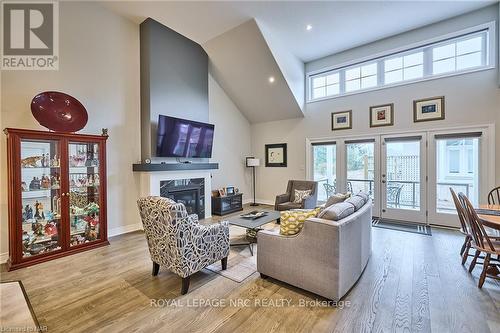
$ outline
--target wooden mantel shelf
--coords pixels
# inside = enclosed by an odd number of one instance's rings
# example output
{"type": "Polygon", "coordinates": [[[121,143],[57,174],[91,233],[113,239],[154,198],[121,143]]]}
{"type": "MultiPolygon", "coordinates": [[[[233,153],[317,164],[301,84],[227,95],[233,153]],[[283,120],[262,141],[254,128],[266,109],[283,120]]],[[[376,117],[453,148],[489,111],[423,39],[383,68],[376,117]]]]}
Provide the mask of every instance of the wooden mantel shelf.
{"type": "Polygon", "coordinates": [[[210,170],[219,168],[219,163],[151,163],[149,164],[143,163],[141,164],[133,164],[133,172],[146,172],[169,171],[197,170],[210,170]]]}

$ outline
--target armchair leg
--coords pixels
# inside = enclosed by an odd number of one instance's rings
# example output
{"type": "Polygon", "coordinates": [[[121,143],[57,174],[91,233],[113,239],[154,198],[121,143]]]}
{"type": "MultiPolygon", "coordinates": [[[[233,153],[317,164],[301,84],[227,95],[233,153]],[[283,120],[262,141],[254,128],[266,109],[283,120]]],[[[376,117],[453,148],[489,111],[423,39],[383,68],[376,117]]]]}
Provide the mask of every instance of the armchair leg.
{"type": "Polygon", "coordinates": [[[160,266],[160,265],[154,262],[153,263],[152,275],[154,276],[157,276],[159,272],[160,266]]]}
{"type": "Polygon", "coordinates": [[[222,266],[222,270],[226,270],[227,269],[227,265],[228,257],[224,257],[226,258],[222,258],[221,261],[222,266]]]}
{"type": "Polygon", "coordinates": [[[182,278],[182,282],[181,293],[183,295],[187,294],[187,293],[189,289],[190,280],[190,276],[189,276],[182,278]]]}

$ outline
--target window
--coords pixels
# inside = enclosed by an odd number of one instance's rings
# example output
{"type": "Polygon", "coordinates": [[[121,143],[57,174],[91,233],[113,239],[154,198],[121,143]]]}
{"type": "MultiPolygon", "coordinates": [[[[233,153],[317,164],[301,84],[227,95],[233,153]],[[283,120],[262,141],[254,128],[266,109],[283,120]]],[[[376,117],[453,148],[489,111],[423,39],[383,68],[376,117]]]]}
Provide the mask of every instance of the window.
{"type": "Polygon", "coordinates": [[[449,150],[449,173],[459,173],[460,171],[460,151],[457,149],[452,149],[454,150],[449,150]]]}
{"type": "Polygon", "coordinates": [[[456,71],[482,66],[486,59],[484,56],[483,47],[485,36],[484,32],[479,34],[474,34],[466,38],[458,39],[457,41],[449,42],[441,46],[434,47],[432,50],[432,72],[434,75],[444,73],[456,71]]]}
{"type": "Polygon", "coordinates": [[[384,61],[384,72],[385,70],[384,83],[386,84],[390,84],[402,81],[415,79],[423,77],[423,51],[420,51],[401,56],[390,58],[384,61]]]}
{"type": "Polygon", "coordinates": [[[355,91],[360,89],[364,89],[376,86],[377,84],[377,63],[374,63],[366,65],[352,68],[345,70],[345,92],[355,91]]]}
{"type": "Polygon", "coordinates": [[[474,159],[474,141],[471,139],[456,139],[452,140],[446,140],[446,149],[445,156],[447,156],[448,164],[448,173],[453,174],[458,174],[465,175],[469,173],[473,173],[474,165],[473,163],[474,159]]]}
{"type": "Polygon", "coordinates": [[[327,75],[314,78],[312,82],[313,86],[313,99],[339,94],[340,90],[340,82],[339,73],[334,73],[327,75]]]}
{"type": "Polygon", "coordinates": [[[438,76],[463,73],[469,71],[484,68],[490,68],[489,59],[493,56],[489,54],[489,50],[494,41],[494,33],[490,34],[490,30],[494,25],[490,23],[465,32],[459,32],[453,37],[448,36],[414,47],[394,53],[381,56],[369,60],[314,74],[308,74],[309,80],[309,101],[344,95],[386,86],[403,84],[407,82],[423,80],[438,76]]]}
{"type": "Polygon", "coordinates": [[[338,192],[336,185],[336,146],[335,142],[326,142],[322,143],[315,143],[312,145],[313,167],[313,179],[319,183],[318,191],[318,201],[322,203],[327,201],[328,197],[338,192]]]}
{"type": "Polygon", "coordinates": [[[478,204],[479,194],[479,189],[480,163],[479,154],[480,146],[479,142],[481,133],[466,133],[462,134],[457,134],[456,137],[445,135],[440,138],[436,134],[436,204],[437,212],[442,213],[457,213],[450,192],[451,187],[456,193],[463,192],[474,204],[478,204]]]}

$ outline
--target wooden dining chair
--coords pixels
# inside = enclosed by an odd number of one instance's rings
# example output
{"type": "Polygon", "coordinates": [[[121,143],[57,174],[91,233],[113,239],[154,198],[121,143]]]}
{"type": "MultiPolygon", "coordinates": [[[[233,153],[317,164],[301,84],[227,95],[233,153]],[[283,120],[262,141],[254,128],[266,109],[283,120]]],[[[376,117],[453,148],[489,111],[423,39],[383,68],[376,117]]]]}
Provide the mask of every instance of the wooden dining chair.
{"type": "Polygon", "coordinates": [[[500,205],[500,186],[498,186],[491,190],[488,195],[488,204],[491,205],[500,205]]]}
{"type": "Polygon", "coordinates": [[[481,253],[485,254],[483,263],[483,267],[478,284],[478,288],[482,288],[486,277],[488,277],[500,280],[500,276],[498,276],[498,263],[492,260],[491,256],[493,255],[500,256],[500,243],[488,235],[485,230],[482,221],[478,216],[473,206],[467,197],[463,193],[459,193],[459,197],[464,206],[466,212],[467,220],[471,230],[471,234],[472,238],[471,245],[476,251],[469,272],[473,269],[476,264],[478,258],[481,253]]]}
{"type": "Polygon", "coordinates": [[[460,231],[464,236],[464,241],[459,254],[463,256],[462,261],[462,265],[464,265],[469,255],[469,249],[470,251],[472,237],[467,224],[466,212],[463,206],[454,190],[450,186],[450,192],[451,192],[455,207],[457,211],[459,220],[461,227],[460,231]]]}

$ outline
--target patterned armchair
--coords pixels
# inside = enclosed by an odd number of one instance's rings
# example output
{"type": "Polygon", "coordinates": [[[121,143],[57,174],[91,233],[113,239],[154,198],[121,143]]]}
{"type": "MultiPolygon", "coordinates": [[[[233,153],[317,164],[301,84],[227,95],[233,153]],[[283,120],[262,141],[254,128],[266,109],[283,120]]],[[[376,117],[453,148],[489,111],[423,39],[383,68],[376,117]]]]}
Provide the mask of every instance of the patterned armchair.
{"type": "Polygon", "coordinates": [[[182,278],[181,294],[187,294],[189,287],[190,276],[216,261],[221,260],[223,271],[227,266],[227,259],[229,252],[229,229],[227,220],[217,224],[207,225],[200,225],[196,214],[188,215],[184,205],[162,197],[149,196],[138,199],[138,205],[153,265],[153,277],[158,274],[160,266],[169,270],[178,275],[182,278]]]}

